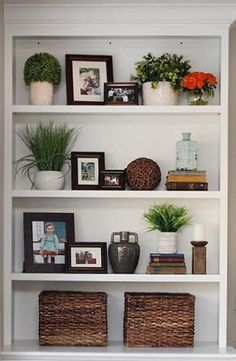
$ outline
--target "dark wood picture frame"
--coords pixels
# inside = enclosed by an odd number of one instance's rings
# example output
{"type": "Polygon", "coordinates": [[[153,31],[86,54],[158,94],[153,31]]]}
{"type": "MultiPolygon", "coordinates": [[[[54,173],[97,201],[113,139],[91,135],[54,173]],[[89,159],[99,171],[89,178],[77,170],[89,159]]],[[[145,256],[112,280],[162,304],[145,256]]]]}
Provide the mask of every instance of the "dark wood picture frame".
{"type": "Polygon", "coordinates": [[[86,55],[66,54],[66,75],[67,97],[67,105],[100,105],[104,104],[104,82],[113,82],[113,75],[112,56],[102,55],[86,55]]]}
{"type": "Polygon", "coordinates": [[[117,105],[121,106],[130,105],[138,105],[138,83],[136,82],[126,82],[128,83],[123,82],[117,83],[113,82],[108,82],[104,84],[104,92],[105,104],[108,105],[117,105]]]}
{"type": "Polygon", "coordinates": [[[125,175],[124,170],[105,170],[100,172],[100,189],[107,190],[125,190],[125,175]]]}
{"type": "Polygon", "coordinates": [[[100,172],[105,169],[105,156],[104,152],[71,152],[71,163],[72,169],[71,173],[72,177],[72,190],[95,190],[99,189],[100,185],[100,172]],[[95,173],[89,176],[89,163],[92,170],[95,173]],[[90,180],[89,177],[92,178],[94,175],[95,179],[90,180]],[[87,167],[88,169],[82,169],[82,167],[87,167]],[[92,165],[94,159],[94,165],[92,169],[92,165]],[[88,162],[82,162],[87,159],[88,162]],[[88,177],[88,180],[85,178],[88,177]]]}
{"type": "MultiPolygon", "coordinates": [[[[66,253],[66,244],[74,242],[74,213],[23,213],[24,229],[24,267],[23,271],[27,273],[60,273],[65,271],[66,253]],[[56,259],[57,255],[53,256],[48,256],[43,255],[43,252],[47,252],[45,249],[41,250],[42,254],[40,254],[40,248],[43,242],[43,238],[38,238],[34,243],[32,238],[36,236],[34,232],[33,227],[41,228],[41,232],[37,231],[42,235],[45,230],[46,224],[50,224],[58,223],[56,227],[59,226],[59,223],[65,223],[62,230],[63,234],[63,242],[60,242],[60,237],[58,236],[59,243],[64,243],[64,250],[60,251],[64,257],[64,263],[53,263],[51,259],[56,259]],[[35,261],[36,257],[42,257],[44,262],[45,262],[45,258],[49,258],[50,262],[51,263],[38,263],[35,261]],[[33,222],[39,223],[34,225],[33,222]]],[[[38,233],[36,237],[40,237],[38,233]]],[[[55,232],[57,235],[57,230],[55,232]]]]}
{"type": "Polygon", "coordinates": [[[77,273],[107,273],[107,242],[79,242],[72,244],[67,244],[66,250],[66,272],[77,273]],[[97,258],[98,251],[100,253],[97,258]],[[97,268],[96,265],[97,261],[98,263],[97,268]],[[94,259],[94,254],[96,256],[94,259]],[[96,250],[99,249],[100,251],[96,250]]]}

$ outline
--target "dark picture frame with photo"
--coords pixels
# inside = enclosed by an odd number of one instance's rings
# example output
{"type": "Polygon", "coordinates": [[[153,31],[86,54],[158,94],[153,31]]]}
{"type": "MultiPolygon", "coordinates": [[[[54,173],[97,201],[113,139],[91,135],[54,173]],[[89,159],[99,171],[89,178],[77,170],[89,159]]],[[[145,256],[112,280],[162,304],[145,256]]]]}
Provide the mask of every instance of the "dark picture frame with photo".
{"type": "Polygon", "coordinates": [[[66,251],[66,272],[73,273],[107,273],[107,242],[79,242],[72,244],[67,244],[66,251]]]}
{"type": "Polygon", "coordinates": [[[61,273],[65,271],[65,264],[66,244],[74,242],[74,213],[30,213],[26,212],[23,213],[24,233],[24,263],[23,272],[28,273],[61,273]]]}
{"type": "Polygon", "coordinates": [[[95,190],[99,189],[100,185],[100,172],[105,169],[105,156],[104,152],[71,152],[71,164],[72,168],[71,173],[72,186],[72,190],[95,190]]]}
{"type": "Polygon", "coordinates": [[[66,76],[67,98],[67,105],[100,105],[104,104],[104,82],[113,82],[113,73],[112,56],[104,55],[86,55],[66,54],[66,76]]]}
{"type": "Polygon", "coordinates": [[[104,190],[125,190],[125,175],[124,170],[104,170],[100,172],[100,188],[104,190]]]}
{"type": "Polygon", "coordinates": [[[128,83],[122,82],[118,83],[114,82],[108,82],[104,84],[104,90],[105,104],[108,105],[118,105],[122,106],[129,105],[138,105],[138,83],[136,82],[126,82],[128,83]]]}

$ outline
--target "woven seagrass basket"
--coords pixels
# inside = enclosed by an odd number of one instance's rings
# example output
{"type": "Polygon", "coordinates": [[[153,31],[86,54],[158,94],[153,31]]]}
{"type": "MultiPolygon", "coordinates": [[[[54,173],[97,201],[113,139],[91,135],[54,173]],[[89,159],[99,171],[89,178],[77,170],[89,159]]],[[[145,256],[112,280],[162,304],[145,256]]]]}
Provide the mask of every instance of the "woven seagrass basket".
{"type": "Polygon", "coordinates": [[[39,296],[39,344],[42,345],[92,346],[107,346],[107,294],[102,292],[82,292],[42,291],[39,296]]]}
{"type": "Polygon", "coordinates": [[[124,331],[124,342],[126,346],[132,346],[136,347],[140,346],[153,347],[193,347],[194,341],[194,318],[195,296],[185,293],[127,293],[125,295],[124,331]]]}

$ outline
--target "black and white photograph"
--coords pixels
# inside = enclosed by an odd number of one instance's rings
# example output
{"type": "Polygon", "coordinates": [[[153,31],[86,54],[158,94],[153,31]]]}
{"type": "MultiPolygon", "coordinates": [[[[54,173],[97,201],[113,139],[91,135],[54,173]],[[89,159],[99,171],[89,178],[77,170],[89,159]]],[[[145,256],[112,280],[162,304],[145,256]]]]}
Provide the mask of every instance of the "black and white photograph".
{"type": "Polygon", "coordinates": [[[136,83],[105,83],[105,104],[110,105],[138,105],[138,84],[136,83]]]}
{"type": "Polygon", "coordinates": [[[101,181],[100,184],[100,188],[104,190],[124,190],[125,188],[125,180],[124,171],[122,170],[105,170],[100,172],[101,181]]]}

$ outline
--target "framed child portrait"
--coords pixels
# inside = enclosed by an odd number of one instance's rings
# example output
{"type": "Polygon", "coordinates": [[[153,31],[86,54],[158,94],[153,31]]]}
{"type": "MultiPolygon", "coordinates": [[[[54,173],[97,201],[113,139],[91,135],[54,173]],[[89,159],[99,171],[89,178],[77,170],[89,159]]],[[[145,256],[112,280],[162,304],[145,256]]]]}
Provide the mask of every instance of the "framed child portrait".
{"type": "Polygon", "coordinates": [[[112,56],[102,55],[78,55],[66,54],[66,73],[67,95],[67,105],[99,105],[104,104],[104,82],[113,82],[113,77],[112,56]]]}
{"type": "Polygon", "coordinates": [[[74,214],[70,213],[23,213],[24,223],[24,254],[25,258],[24,263],[24,272],[54,273],[59,272],[65,272],[65,261],[66,243],[74,243],[74,214]]]}
{"type": "Polygon", "coordinates": [[[100,173],[105,167],[105,161],[104,152],[71,152],[72,177],[72,190],[94,190],[99,189],[100,183],[100,173]]]}
{"type": "Polygon", "coordinates": [[[67,244],[66,263],[66,272],[89,273],[107,273],[107,246],[106,242],[79,242],[74,244],[67,244]]]}

